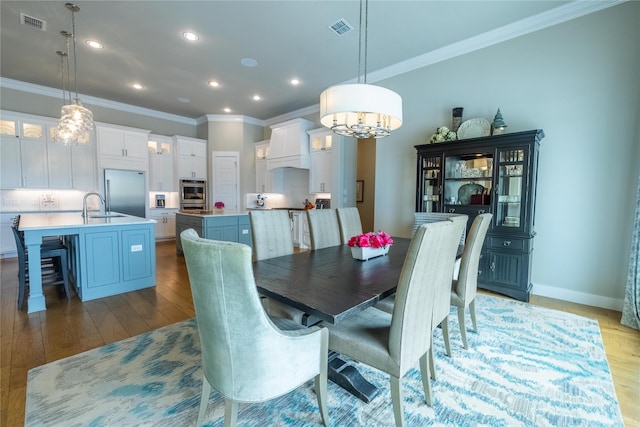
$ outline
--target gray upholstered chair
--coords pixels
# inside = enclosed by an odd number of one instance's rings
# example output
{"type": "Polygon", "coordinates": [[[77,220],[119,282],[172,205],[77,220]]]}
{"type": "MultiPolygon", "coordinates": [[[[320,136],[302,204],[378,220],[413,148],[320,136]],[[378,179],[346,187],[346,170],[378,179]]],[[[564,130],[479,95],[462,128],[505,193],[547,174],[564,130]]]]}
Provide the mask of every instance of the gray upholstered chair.
{"type": "Polygon", "coordinates": [[[194,229],[187,229],[180,234],[191,287],[201,345],[203,369],[203,384],[197,426],[202,424],[212,387],[225,397],[225,425],[232,426],[236,424],[238,403],[262,402],[288,393],[311,379],[315,379],[315,389],[323,423],[328,424],[327,397],[328,330],[317,327],[305,328],[287,319],[271,319],[262,308],[253,275],[250,247],[239,243],[216,241],[199,238],[194,229]]]}
{"type": "Polygon", "coordinates": [[[342,244],[347,244],[349,240],[352,236],[358,235],[363,233],[362,225],[360,215],[358,209],[355,207],[336,208],[340,229],[342,244]]]}
{"type": "MultiPolygon", "coordinates": [[[[291,227],[291,221],[287,210],[254,210],[249,212],[249,216],[252,235],[253,253],[253,260],[255,261],[293,254],[294,252],[294,246],[291,227]]],[[[303,312],[294,308],[269,298],[263,297],[263,305],[270,315],[292,319],[298,323],[302,323],[303,312]]]]}
{"type": "Polygon", "coordinates": [[[468,350],[468,343],[466,334],[465,317],[465,308],[469,307],[471,317],[474,331],[477,333],[477,325],[475,311],[475,299],[477,291],[477,281],[481,251],[486,235],[492,219],[492,214],[487,213],[476,216],[474,220],[466,239],[464,251],[461,258],[460,268],[452,283],[450,298],[450,305],[457,307],[457,312],[463,347],[468,350]]]}
{"type": "Polygon", "coordinates": [[[253,252],[253,258],[255,261],[287,255],[294,253],[294,246],[292,234],[292,224],[287,210],[254,210],[249,212],[249,216],[252,234],[253,252]]]}
{"type": "MultiPolygon", "coordinates": [[[[433,331],[436,327],[441,326],[446,353],[451,358],[451,349],[448,317],[450,310],[450,306],[451,284],[445,286],[441,286],[436,289],[433,302],[434,303],[432,325],[432,331],[429,337],[431,342],[430,349],[432,357],[430,358],[431,366],[431,377],[436,380],[435,360],[433,352],[433,331]]],[[[437,221],[428,221],[423,224],[446,222],[455,222],[460,228],[461,236],[465,231],[468,219],[468,215],[451,215],[446,217],[442,217],[437,221]]],[[[395,296],[391,296],[381,301],[375,305],[375,308],[391,313],[394,309],[395,296]]],[[[451,279],[453,279],[456,262],[455,260],[449,273],[451,279]]],[[[461,242],[459,239],[455,242],[458,248],[461,242]]]]}
{"type": "Polygon", "coordinates": [[[443,221],[438,223],[426,224],[418,228],[410,244],[398,282],[396,300],[392,314],[373,308],[366,309],[347,318],[335,325],[321,324],[329,328],[329,349],[390,374],[391,393],[396,426],[404,426],[404,419],[401,380],[405,373],[419,360],[426,402],[432,404],[431,388],[429,375],[430,341],[428,337],[432,330],[433,305],[428,303],[433,301],[436,290],[443,287],[449,287],[459,239],[463,226],[461,222],[443,221]]]}
{"type": "Polygon", "coordinates": [[[337,215],[335,209],[312,209],[306,211],[308,216],[308,220],[310,232],[311,248],[313,250],[321,249],[327,247],[342,245],[340,234],[340,230],[337,215]]]}

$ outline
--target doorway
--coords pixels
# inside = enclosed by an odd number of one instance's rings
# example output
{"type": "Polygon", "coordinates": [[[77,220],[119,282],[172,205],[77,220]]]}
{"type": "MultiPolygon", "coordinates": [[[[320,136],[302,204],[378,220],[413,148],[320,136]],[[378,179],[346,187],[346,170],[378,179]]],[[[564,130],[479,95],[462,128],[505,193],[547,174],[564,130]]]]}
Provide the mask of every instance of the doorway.
{"type": "Polygon", "coordinates": [[[232,211],[236,212],[240,210],[239,205],[240,196],[239,191],[239,152],[212,151],[212,168],[211,199],[210,208],[212,208],[216,202],[223,202],[226,210],[232,211]]]}

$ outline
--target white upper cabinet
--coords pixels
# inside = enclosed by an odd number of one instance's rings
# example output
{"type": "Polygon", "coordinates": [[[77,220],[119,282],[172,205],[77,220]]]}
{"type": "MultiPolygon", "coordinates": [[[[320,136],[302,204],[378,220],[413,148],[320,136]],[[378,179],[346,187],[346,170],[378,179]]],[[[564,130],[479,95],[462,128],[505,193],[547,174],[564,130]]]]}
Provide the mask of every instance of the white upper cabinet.
{"type": "Polygon", "coordinates": [[[256,143],[255,148],[255,161],[256,166],[255,170],[256,176],[256,192],[261,193],[282,193],[284,190],[284,174],[282,169],[267,170],[267,160],[269,153],[269,148],[270,144],[268,140],[256,143]]]}
{"type": "Polygon", "coordinates": [[[149,187],[150,191],[164,191],[171,192],[176,191],[176,186],[174,176],[173,155],[173,139],[170,137],[151,134],[149,137],[148,145],[149,165],[149,187]]]}
{"type": "Polygon", "coordinates": [[[7,189],[16,188],[48,188],[48,174],[46,132],[47,120],[28,116],[7,114],[3,112],[0,122],[0,152],[1,156],[0,163],[1,170],[0,175],[0,186],[7,189]]]}
{"type": "Polygon", "coordinates": [[[75,145],[64,145],[55,143],[54,138],[56,127],[55,125],[48,125],[47,132],[48,170],[49,180],[49,188],[66,189],[73,189],[89,191],[95,191],[97,187],[96,174],[95,149],[95,139],[92,132],[87,132],[83,139],[84,143],[80,143],[75,145]]]}
{"type": "Polygon", "coordinates": [[[198,179],[207,180],[207,141],[205,140],[180,136],[173,136],[176,155],[175,159],[176,173],[178,179],[198,179]]]}
{"type": "Polygon", "coordinates": [[[334,174],[331,149],[333,142],[334,134],[330,131],[323,129],[309,131],[310,140],[311,158],[309,181],[310,189],[310,193],[330,193],[332,190],[332,178],[334,174]]]}
{"type": "Polygon", "coordinates": [[[353,138],[348,138],[334,134],[331,130],[323,128],[308,131],[310,140],[311,162],[309,177],[310,193],[330,193],[332,208],[355,206],[355,194],[357,161],[356,157],[357,151],[357,141],[353,138]]]}
{"type": "Polygon", "coordinates": [[[148,171],[148,139],[149,131],[147,130],[104,124],[96,124],[96,133],[100,168],[113,168],[131,170],[137,170],[148,171]]]}

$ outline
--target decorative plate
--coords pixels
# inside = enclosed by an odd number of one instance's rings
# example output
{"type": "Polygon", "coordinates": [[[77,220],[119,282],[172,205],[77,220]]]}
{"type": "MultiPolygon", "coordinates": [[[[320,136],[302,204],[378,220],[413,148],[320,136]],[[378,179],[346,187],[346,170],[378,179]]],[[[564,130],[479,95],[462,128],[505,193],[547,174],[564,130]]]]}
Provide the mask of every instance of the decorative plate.
{"type": "Polygon", "coordinates": [[[470,204],[471,195],[482,194],[485,189],[482,185],[473,183],[468,183],[470,184],[465,184],[460,187],[458,191],[458,202],[463,205],[470,204]]]}
{"type": "Polygon", "coordinates": [[[487,119],[481,118],[473,118],[466,121],[461,124],[457,131],[457,135],[458,139],[464,139],[480,137],[485,136],[489,136],[490,132],[491,124],[487,119]]]}

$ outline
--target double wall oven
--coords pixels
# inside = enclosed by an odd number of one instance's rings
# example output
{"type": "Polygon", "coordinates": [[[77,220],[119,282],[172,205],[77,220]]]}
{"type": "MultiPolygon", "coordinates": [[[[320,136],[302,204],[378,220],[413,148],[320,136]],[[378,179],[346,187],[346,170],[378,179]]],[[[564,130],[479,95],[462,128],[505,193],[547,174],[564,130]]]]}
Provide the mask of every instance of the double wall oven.
{"type": "Polygon", "coordinates": [[[182,179],[180,182],[180,209],[191,210],[206,210],[206,181],[202,180],[192,180],[182,179]]]}

